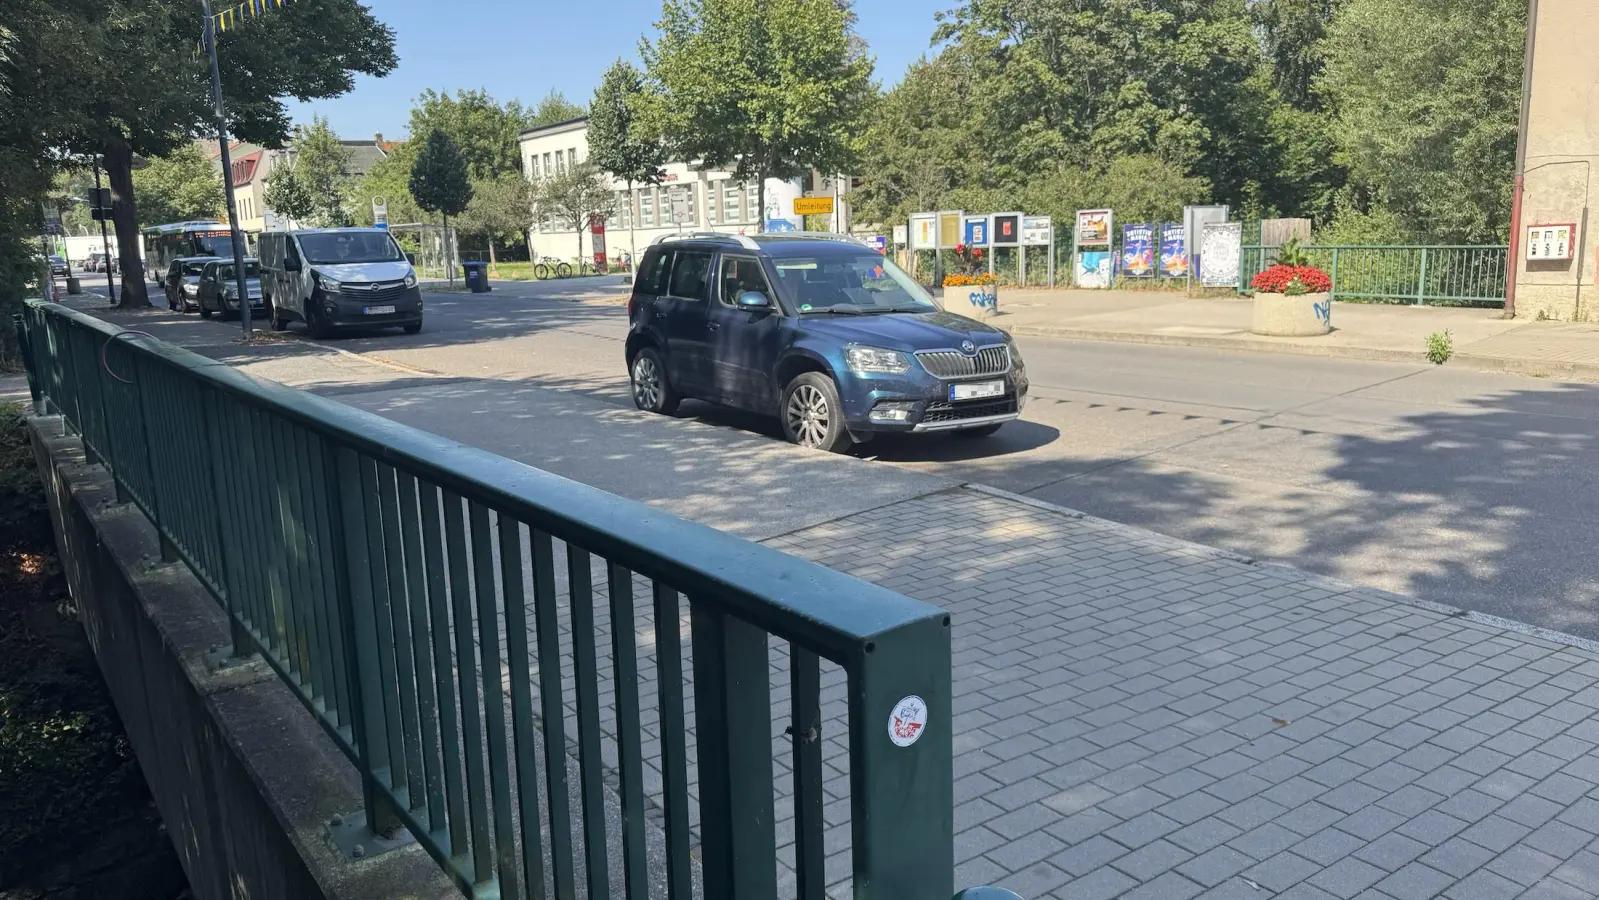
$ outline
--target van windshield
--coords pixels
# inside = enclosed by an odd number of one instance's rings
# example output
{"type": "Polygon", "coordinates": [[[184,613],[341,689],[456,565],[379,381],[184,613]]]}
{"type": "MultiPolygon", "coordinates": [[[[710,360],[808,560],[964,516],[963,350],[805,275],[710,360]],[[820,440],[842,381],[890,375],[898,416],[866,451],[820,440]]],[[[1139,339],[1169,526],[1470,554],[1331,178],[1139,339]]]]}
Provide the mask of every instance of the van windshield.
{"type": "Polygon", "coordinates": [[[405,257],[388,234],[380,232],[353,231],[349,232],[330,232],[298,235],[298,239],[306,261],[312,264],[337,264],[405,261],[405,257]]]}

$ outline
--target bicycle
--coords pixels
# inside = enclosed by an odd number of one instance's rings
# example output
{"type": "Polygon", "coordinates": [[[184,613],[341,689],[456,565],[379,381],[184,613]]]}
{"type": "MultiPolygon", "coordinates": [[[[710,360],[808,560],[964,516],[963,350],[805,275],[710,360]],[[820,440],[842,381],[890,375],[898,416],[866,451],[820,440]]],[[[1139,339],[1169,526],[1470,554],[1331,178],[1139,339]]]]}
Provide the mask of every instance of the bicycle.
{"type": "Polygon", "coordinates": [[[564,278],[571,277],[572,271],[570,264],[551,257],[546,256],[540,258],[533,269],[535,278],[539,280],[547,280],[553,277],[564,278]]]}

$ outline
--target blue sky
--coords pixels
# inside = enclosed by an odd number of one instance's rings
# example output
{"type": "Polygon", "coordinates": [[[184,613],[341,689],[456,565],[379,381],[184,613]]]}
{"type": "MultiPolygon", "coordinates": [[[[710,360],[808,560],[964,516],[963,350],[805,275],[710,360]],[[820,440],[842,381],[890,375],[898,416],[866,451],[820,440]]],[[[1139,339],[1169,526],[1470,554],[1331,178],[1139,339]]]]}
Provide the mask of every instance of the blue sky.
{"type": "MultiPolygon", "coordinates": [[[[368,0],[380,19],[396,31],[399,67],[384,79],[359,77],[353,91],[335,100],[288,104],[295,122],[308,122],[313,113],[327,116],[334,130],[345,139],[360,139],[381,131],[388,140],[405,136],[412,100],[424,89],[447,90],[485,88],[499,100],[518,99],[531,106],[555,87],[575,102],[586,103],[605,69],[619,56],[636,60],[639,38],[653,31],[661,0],[594,0],[564,3],[511,3],[504,0],[368,0]]],[[[857,0],[858,30],[876,58],[876,78],[887,86],[897,82],[908,65],[928,50],[936,13],[954,7],[959,0],[857,0]]]]}

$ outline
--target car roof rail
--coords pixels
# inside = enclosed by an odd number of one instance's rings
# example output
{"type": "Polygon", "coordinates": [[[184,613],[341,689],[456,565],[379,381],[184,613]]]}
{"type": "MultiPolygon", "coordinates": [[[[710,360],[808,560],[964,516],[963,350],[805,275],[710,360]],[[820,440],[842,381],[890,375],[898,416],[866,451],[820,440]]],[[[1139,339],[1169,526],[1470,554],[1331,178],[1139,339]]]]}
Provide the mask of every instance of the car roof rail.
{"type": "Polygon", "coordinates": [[[854,235],[832,232],[805,231],[768,232],[761,235],[762,239],[775,240],[824,240],[847,243],[870,247],[864,240],[854,235]]]}
{"type": "Polygon", "coordinates": [[[758,250],[760,246],[749,237],[744,235],[719,232],[689,232],[680,234],[668,234],[660,236],[653,241],[652,245],[679,241],[700,240],[735,244],[745,249],[758,250]]]}

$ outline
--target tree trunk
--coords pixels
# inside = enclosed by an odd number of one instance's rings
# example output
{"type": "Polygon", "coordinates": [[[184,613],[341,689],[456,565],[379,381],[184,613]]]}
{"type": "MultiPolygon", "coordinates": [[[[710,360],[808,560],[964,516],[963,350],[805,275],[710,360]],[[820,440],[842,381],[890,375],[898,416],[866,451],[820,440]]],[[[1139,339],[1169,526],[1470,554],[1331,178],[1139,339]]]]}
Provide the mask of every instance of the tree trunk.
{"type": "Polygon", "coordinates": [[[580,226],[576,231],[577,245],[577,273],[581,275],[582,269],[582,264],[584,259],[583,250],[583,243],[582,238],[584,229],[580,226]]]}
{"type": "Polygon", "coordinates": [[[442,215],[443,222],[441,240],[446,272],[450,286],[453,290],[455,265],[456,261],[452,258],[449,226],[447,215],[442,215]]]}
{"type": "Polygon", "coordinates": [[[490,270],[494,277],[498,278],[499,274],[497,268],[497,263],[493,231],[490,231],[487,236],[488,248],[490,260],[490,270]]]}
{"type": "Polygon", "coordinates": [[[137,224],[137,212],[132,183],[132,152],[127,142],[118,136],[105,141],[102,149],[113,203],[113,221],[118,241],[118,256],[121,267],[121,294],[117,304],[118,308],[144,308],[150,305],[146,287],[142,254],[142,240],[137,224]]]}
{"type": "Polygon", "coordinates": [[[756,173],[758,188],[758,202],[757,233],[764,233],[766,229],[766,219],[765,204],[766,192],[765,177],[764,173],[756,173]]]}

